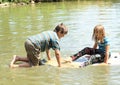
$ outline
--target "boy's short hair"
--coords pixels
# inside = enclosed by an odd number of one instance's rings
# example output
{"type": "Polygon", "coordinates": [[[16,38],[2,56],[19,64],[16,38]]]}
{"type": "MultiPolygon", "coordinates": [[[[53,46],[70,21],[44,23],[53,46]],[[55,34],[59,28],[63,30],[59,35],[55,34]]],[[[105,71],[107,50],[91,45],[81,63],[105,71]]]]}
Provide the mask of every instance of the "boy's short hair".
{"type": "Polygon", "coordinates": [[[68,30],[66,26],[62,23],[58,25],[57,25],[54,30],[54,32],[58,33],[60,30],[61,34],[67,34],[68,32],[68,30]]]}

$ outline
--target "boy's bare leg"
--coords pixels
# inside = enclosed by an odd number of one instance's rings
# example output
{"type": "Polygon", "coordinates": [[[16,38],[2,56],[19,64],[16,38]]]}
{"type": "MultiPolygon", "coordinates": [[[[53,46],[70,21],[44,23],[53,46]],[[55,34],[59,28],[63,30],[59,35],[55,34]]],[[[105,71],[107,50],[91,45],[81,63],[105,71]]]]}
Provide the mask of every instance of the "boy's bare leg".
{"type": "Polygon", "coordinates": [[[14,55],[12,61],[10,63],[10,67],[12,63],[13,65],[16,61],[16,55],[14,55]]]}
{"type": "Polygon", "coordinates": [[[27,58],[22,58],[15,55],[14,55],[12,60],[10,64],[11,69],[12,68],[17,67],[30,67],[30,63],[29,63],[27,58]],[[17,61],[24,61],[24,63],[18,64],[18,65],[14,63],[17,61]]]}
{"type": "Polygon", "coordinates": [[[21,67],[31,67],[30,63],[28,62],[24,62],[19,64],[14,64],[12,63],[10,64],[10,68],[14,68],[21,67]]]}
{"type": "Polygon", "coordinates": [[[28,62],[28,58],[26,57],[24,57],[13,55],[16,56],[15,63],[17,61],[21,61],[28,62]]]}

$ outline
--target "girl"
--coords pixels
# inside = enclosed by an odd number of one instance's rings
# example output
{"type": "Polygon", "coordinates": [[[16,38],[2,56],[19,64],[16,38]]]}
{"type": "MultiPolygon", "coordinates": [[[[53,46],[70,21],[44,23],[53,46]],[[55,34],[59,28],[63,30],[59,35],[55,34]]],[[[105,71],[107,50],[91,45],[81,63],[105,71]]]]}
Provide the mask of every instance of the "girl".
{"type": "Polygon", "coordinates": [[[103,26],[101,25],[96,25],[94,28],[92,38],[95,42],[93,48],[87,47],[83,49],[77,53],[72,56],[69,57],[71,58],[65,61],[69,62],[74,61],[80,57],[86,54],[91,55],[100,54],[101,55],[101,59],[100,57],[99,61],[96,62],[103,62],[107,64],[108,63],[109,53],[110,45],[108,40],[105,34],[105,30],[103,26]]]}

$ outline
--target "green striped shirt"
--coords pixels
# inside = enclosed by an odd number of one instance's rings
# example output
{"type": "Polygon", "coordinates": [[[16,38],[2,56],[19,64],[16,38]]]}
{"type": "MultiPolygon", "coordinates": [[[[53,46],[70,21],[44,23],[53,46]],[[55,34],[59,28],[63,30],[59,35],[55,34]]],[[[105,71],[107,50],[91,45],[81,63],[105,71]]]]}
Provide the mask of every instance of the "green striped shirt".
{"type": "Polygon", "coordinates": [[[46,50],[47,49],[48,49],[52,48],[53,50],[58,49],[60,50],[59,41],[59,39],[56,33],[57,32],[50,31],[46,31],[44,32],[43,32],[39,34],[28,37],[28,38],[33,44],[37,46],[37,49],[38,47],[41,51],[42,52],[46,50]]]}

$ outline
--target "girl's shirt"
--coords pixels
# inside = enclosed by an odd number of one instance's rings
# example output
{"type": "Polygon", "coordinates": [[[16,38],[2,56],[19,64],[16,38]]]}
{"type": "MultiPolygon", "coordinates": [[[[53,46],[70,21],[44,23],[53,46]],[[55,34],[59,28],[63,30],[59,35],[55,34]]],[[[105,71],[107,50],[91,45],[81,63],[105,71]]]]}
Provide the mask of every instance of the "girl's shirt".
{"type": "Polygon", "coordinates": [[[98,42],[99,49],[103,51],[104,53],[106,51],[105,47],[108,45],[110,45],[110,43],[108,39],[109,38],[104,37],[104,42],[102,43],[98,42]]]}
{"type": "Polygon", "coordinates": [[[28,37],[29,40],[36,46],[37,46],[37,49],[38,47],[41,51],[42,52],[46,50],[47,49],[48,49],[52,48],[53,50],[58,49],[60,50],[59,41],[59,39],[56,33],[57,32],[50,31],[47,31],[43,32],[39,34],[32,36],[28,37]]]}

